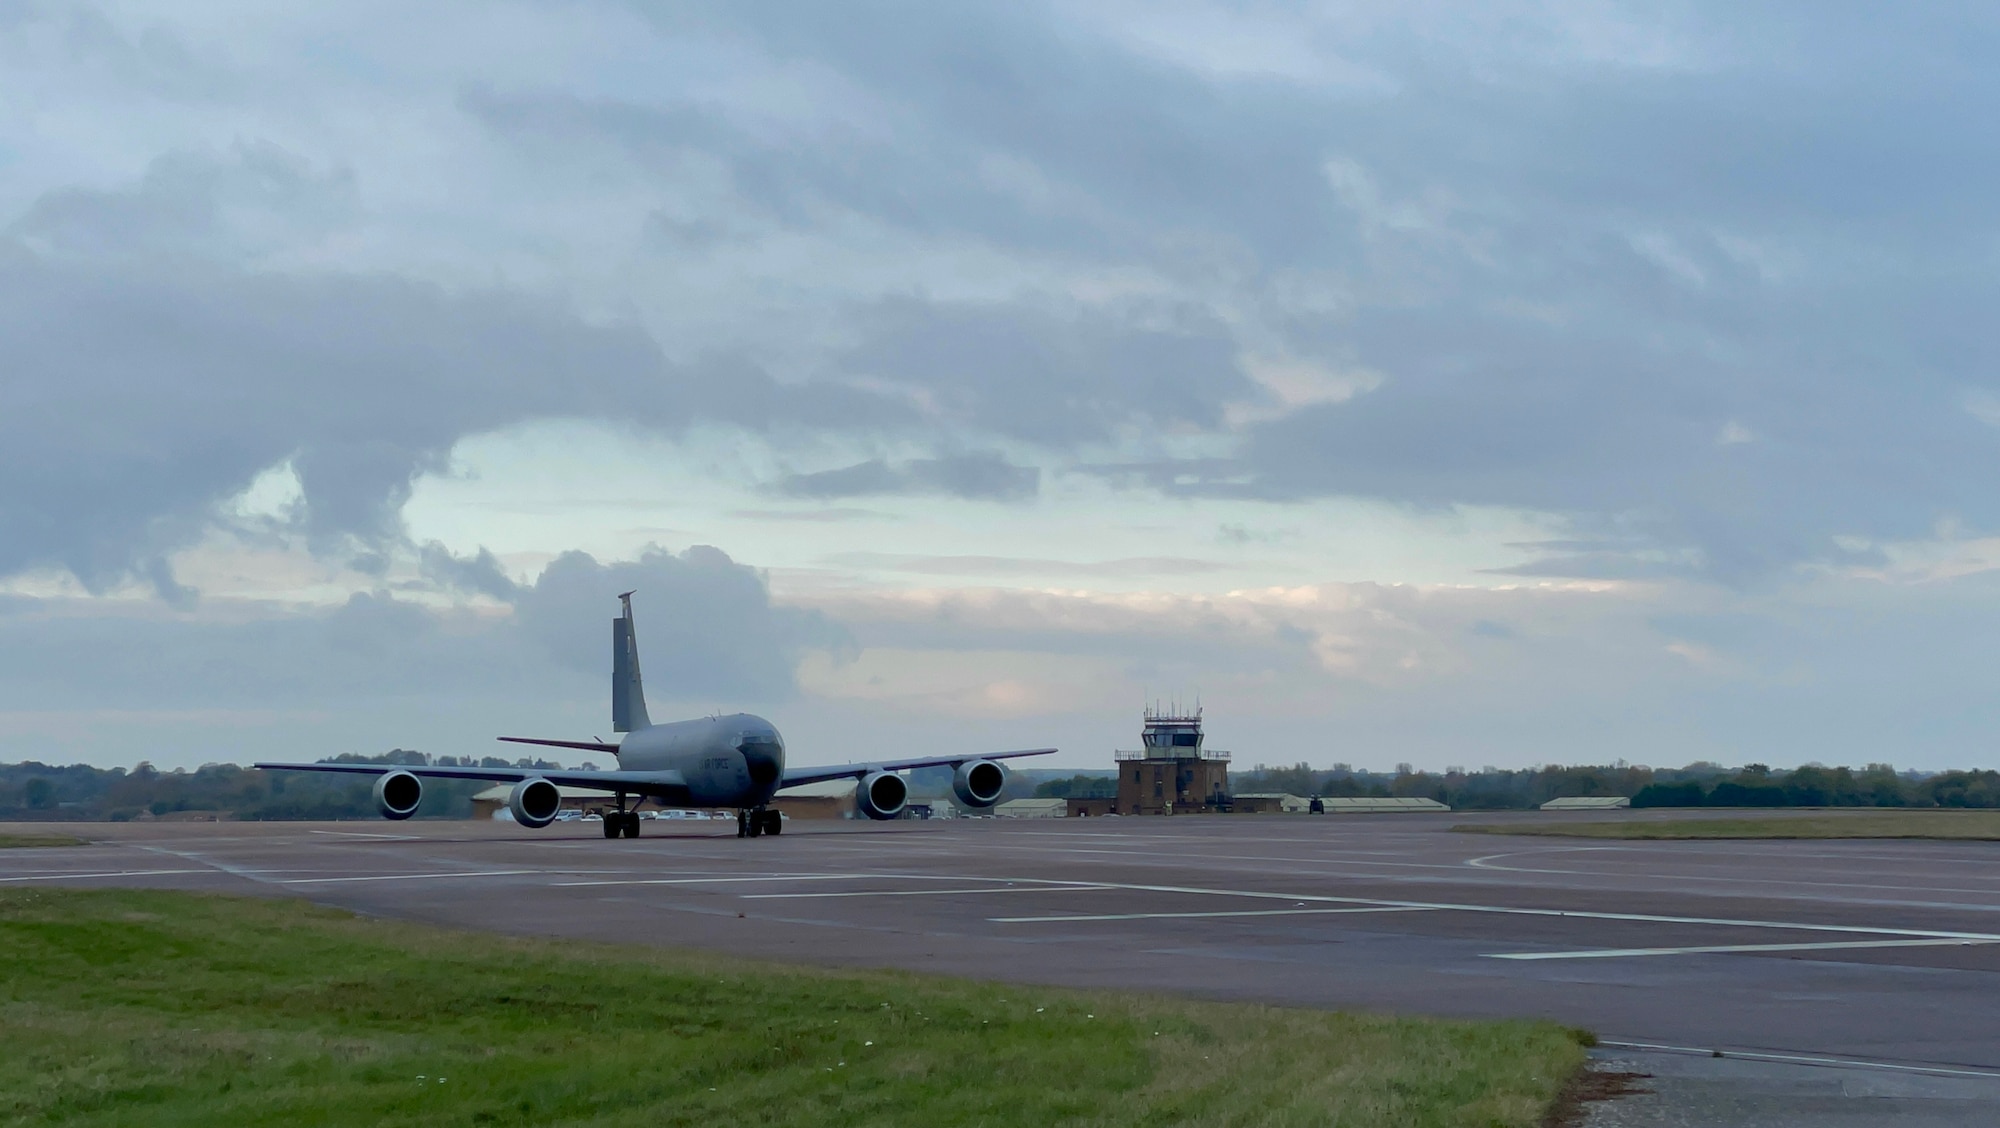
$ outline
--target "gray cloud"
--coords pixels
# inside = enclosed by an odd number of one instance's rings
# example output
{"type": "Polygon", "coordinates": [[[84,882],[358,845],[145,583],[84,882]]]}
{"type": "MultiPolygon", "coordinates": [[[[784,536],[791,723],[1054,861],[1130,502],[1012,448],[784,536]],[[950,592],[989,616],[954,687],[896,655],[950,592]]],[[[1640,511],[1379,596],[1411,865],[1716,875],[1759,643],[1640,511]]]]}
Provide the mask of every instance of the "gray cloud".
{"type": "Polygon", "coordinates": [[[1125,425],[1218,427],[1226,404],[1253,398],[1256,388],[1237,368],[1235,339],[1207,310],[1187,305],[1121,310],[1040,308],[1019,303],[980,305],[899,299],[878,303],[862,317],[863,343],[838,360],[851,375],[921,390],[947,422],[1059,447],[1105,439],[1125,425]]]}
{"type": "MultiPolygon", "coordinates": [[[[223,153],[169,152],[124,193],[56,186],[27,208],[0,247],[0,341],[24,373],[0,391],[0,574],[55,563],[98,586],[125,575],[168,577],[157,564],[257,469],[291,458],[307,488],[300,526],[325,545],[390,537],[410,486],[467,433],[553,415],[630,421],[668,431],[695,420],[911,439],[958,451],[1010,439],[1062,457],[1138,434],[1206,435],[1201,461],[1138,461],[1106,472],[1160,491],[1297,501],[1347,493],[1421,506],[1505,505],[1561,513],[1599,546],[1528,566],[1544,574],[1691,573],[1745,582],[1806,560],[1838,559],[1834,536],[1919,537],[1945,516],[1993,528],[2000,431],[1966,409],[1968,394],[2000,391],[1986,313],[2000,293],[1987,259],[2000,140],[1963,126],[2000,102],[2000,77],[1965,56],[1991,30],[1978,12],[1947,7],[1894,15],[1797,5],[1592,11],[1517,10],[1315,26],[1307,14],[1267,13],[1305,60],[1276,73],[1206,66],[1034,5],[632,4],[673,50],[714,50],[716,74],[675,87],[480,76],[434,108],[537,167],[586,166],[609,183],[657,188],[638,209],[674,270],[770,261],[745,289],[778,296],[754,343],[786,363],[781,381],[737,354],[673,363],[636,327],[578,319],[561,300],[488,288],[444,291],[390,275],[254,271],[235,265],[350,222],[394,160],[366,152],[318,163],[252,140],[223,153]],[[1225,405],[1269,400],[1237,367],[1251,347],[1382,375],[1375,390],[1231,430],[1225,405]],[[788,234],[814,238],[817,257],[740,255],[788,234]],[[966,254],[1017,265],[1011,277],[966,280],[966,254]],[[888,263],[869,258],[884,231],[923,251],[888,263]]],[[[142,91],[219,67],[206,45],[93,18],[77,40],[142,91]]],[[[947,488],[904,465],[861,463],[799,490],[947,488]]]]}
{"type": "Polygon", "coordinates": [[[664,385],[675,377],[648,341],[630,332],[595,329],[503,293],[454,298],[432,288],[388,278],[256,276],[188,263],[93,264],[45,259],[16,244],[0,243],[0,331],[14,374],[0,389],[0,574],[49,563],[67,568],[89,585],[116,581],[141,556],[185,544],[216,502],[244,488],[259,471],[291,459],[305,492],[300,524],[316,538],[379,538],[393,530],[415,475],[439,464],[456,438],[537,414],[610,413],[603,390],[664,385]]]}
{"type": "Polygon", "coordinates": [[[810,509],[788,510],[758,509],[742,509],[730,511],[729,516],[752,521],[829,524],[859,521],[890,521],[901,520],[896,515],[885,512],[851,507],[815,507],[810,509]]]}
{"type": "Polygon", "coordinates": [[[827,557],[825,563],[841,566],[887,570],[914,574],[971,576],[976,575],[1057,575],[1077,577],[1120,578],[1197,575],[1222,571],[1224,566],[1215,562],[1185,557],[1133,557],[1096,561],[1069,561],[1054,559],[973,555],[924,555],[860,552],[848,552],[827,557]]]}
{"type": "MultiPolygon", "coordinates": [[[[635,588],[649,702],[662,719],[707,708],[763,707],[795,697],[795,664],[810,650],[844,653],[851,644],[843,630],[816,612],[772,604],[763,575],[714,548],[696,547],[680,554],[651,551],[632,561],[600,562],[580,552],[563,555],[535,583],[512,590],[513,614],[439,608],[381,591],[357,593],[338,606],[304,614],[290,607],[237,603],[213,617],[165,614],[143,605],[109,609],[88,600],[0,600],[0,745],[23,757],[55,758],[72,748],[121,762],[149,756],[191,763],[232,756],[310,755],[398,745],[484,754],[497,734],[591,735],[609,724],[610,619],[617,615],[616,593],[635,588]],[[145,732],[140,744],[94,731],[128,722],[145,732]]],[[[487,557],[469,565],[489,572],[487,557]]]]}
{"type": "Polygon", "coordinates": [[[909,417],[906,406],[882,396],[828,384],[784,388],[761,368],[729,358],[670,364],[650,337],[630,326],[588,324],[558,303],[499,289],[456,293],[391,275],[254,272],[186,252],[213,234],[218,193],[242,180],[274,186],[265,195],[288,199],[304,189],[298,165],[265,147],[247,147],[228,159],[171,155],[129,193],[66,191],[44,197],[0,243],[0,338],[10,377],[0,383],[0,576],[36,566],[61,566],[95,589],[136,573],[179,595],[161,559],[214,520],[214,505],[244,488],[258,472],[289,460],[304,493],[295,524],[321,550],[379,545],[400,535],[400,512],[418,475],[439,470],[457,439],[530,419],[576,417],[633,422],[671,431],[703,419],[760,429],[799,423],[873,425],[909,417]]]}
{"type": "Polygon", "coordinates": [[[849,644],[843,631],[818,613],[772,605],[765,577],[712,546],[695,546],[679,554],[650,550],[635,561],[602,564],[584,552],[567,552],[549,564],[532,588],[522,592],[515,606],[523,631],[573,668],[608,672],[609,627],[617,593],[634,589],[649,698],[707,702],[783,700],[794,692],[793,672],[798,656],[807,648],[839,651],[849,644]]]}
{"type": "Polygon", "coordinates": [[[495,599],[511,602],[521,594],[522,588],[505,571],[499,561],[489,549],[482,547],[469,557],[458,556],[437,541],[423,545],[419,554],[419,565],[424,576],[450,590],[487,595],[495,599]]]}
{"type": "MultiPolygon", "coordinates": [[[[1966,389],[1995,390],[1995,346],[1977,329],[1998,292],[1984,250],[1994,223],[1983,185],[2000,166],[2000,142],[1961,127],[2000,99],[1992,70],[1964,63],[1958,43],[1984,40],[1982,18],[1954,8],[1910,18],[1779,5],[1747,21],[1701,5],[1643,17],[1611,9],[1663,58],[1601,59],[1534,13],[1492,43],[1413,21],[1340,37],[1346,56],[1384,79],[1370,88],[1226,79],[1166,65],[1021,6],[877,6],[864,10],[639,4],[670,33],[740,37],[839,75],[855,111],[895,127],[863,138],[838,129],[753,143],[721,119],[684,106],[676,143],[731,161],[744,197],[790,222],[832,206],[917,232],[943,230],[1186,277],[1188,233],[1201,233],[1198,273],[1236,275],[1295,351],[1383,372],[1377,392],[1262,424],[1223,463],[1167,466],[1149,477],[1174,491],[1284,499],[1355,493],[1425,506],[1490,503],[1570,514],[1584,532],[1633,532],[1690,571],[1738,580],[1833,552],[1834,535],[1919,536],[1944,514],[2000,523],[1990,490],[2000,435],[1962,409],[1966,389]],[[1339,300],[1290,306],[1287,277],[1322,274],[1339,300]],[[974,176],[998,158],[1040,187],[1009,195],[974,176]]],[[[1119,348],[1042,348],[1037,333],[961,311],[890,307],[890,324],[857,352],[856,371],[931,374],[946,403],[979,404],[960,417],[1017,437],[1072,443],[1157,404],[1157,419],[1212,428],[1233,376],[1222,349],[1199,361],[1168,345],[1149,362],[1145,332],[1130,322],[1110,331],[1119,348]]],[[[1556,573],[1599,565],[1550,560],[1556,573]]]]}
{"type": "Polygon", "coordinates": [[[877,458],[834,470],[788,476],[776,484],[777,491],[794,497],[828,499],[891,494],[937,494],[972,500],[1018,501],[1034,497],[1039,488],[1040,470],[1016,465],[997,452],[981,452],[930,459],[912,459],[893,464],[877,458]]]}

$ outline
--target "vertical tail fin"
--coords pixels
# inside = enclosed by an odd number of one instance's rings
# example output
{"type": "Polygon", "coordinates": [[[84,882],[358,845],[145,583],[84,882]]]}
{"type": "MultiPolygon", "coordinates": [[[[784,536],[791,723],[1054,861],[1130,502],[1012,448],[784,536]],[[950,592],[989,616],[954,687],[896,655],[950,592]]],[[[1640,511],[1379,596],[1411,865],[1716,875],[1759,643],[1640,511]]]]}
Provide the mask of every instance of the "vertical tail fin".
{"type": "Polygon", "coordinates": [[[613,621],[613,643],[614,651],[612,693],[613,731],[622,733],[649,727],[650,723],[644,699],[634,624],[630,600],[632,591],[619,595],[624,613],[613,621]]]}

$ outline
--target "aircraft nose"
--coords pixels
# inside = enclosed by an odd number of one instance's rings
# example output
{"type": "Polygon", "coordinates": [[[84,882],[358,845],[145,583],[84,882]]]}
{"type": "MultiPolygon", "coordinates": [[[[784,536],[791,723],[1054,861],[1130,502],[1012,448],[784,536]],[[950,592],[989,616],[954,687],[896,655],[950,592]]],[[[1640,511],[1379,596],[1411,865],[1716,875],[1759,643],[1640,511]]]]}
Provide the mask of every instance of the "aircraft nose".
{"type": "Polygon", "coordinates": [[[777,743],[774,734],[749,734],[739,743],[739,750],[744,757],[747,769],[753,783],[760,787],[768,786],[777,782],[782,773],[782,746],[777,743]]]}

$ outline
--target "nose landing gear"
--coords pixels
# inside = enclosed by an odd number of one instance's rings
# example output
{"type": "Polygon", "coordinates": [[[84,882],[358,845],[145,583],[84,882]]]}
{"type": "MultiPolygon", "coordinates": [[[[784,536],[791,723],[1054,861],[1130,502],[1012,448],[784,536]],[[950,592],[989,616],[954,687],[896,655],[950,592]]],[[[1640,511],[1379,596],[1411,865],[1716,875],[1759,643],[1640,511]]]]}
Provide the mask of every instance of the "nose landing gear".
{"type": "Polygon", "coordinates": [[[738,838],[781,834],[783,828],[781,811],[759,808],[751,810],[740,810],[738,812],[738,838]]]}

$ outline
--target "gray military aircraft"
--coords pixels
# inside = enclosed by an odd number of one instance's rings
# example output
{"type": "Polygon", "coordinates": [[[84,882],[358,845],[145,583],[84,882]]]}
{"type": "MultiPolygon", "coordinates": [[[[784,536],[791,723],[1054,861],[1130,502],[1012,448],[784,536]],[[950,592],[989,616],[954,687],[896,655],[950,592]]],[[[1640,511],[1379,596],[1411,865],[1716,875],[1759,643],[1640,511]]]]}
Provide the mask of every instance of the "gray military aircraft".
{"type": "Polygon", "coordinates": [[[966,807],[983,810],[996,804],[1008,776],[1001,760],[1055,753],[1053,748],[1012,751],[976,756],[938,756],[787,770],[784,743],[774,725],[759,717],[743,713],[656,724],[650,721],[644,699],[629,591],[620,595],[622,614],[613,620],[612,731],[625,734],[618,743],[503,737],[502,741],[606,753],[618,757],[618,770],[593,771],[340,764],[256,763],[263,770],[332,772],[375,775],[374,800],[383,817],[396,821],[414,816],[421,801],[423,776],[514,782],[508,805],[515,822],[534,829],[556,822],[562,785],[614,792],[617,810],[605,813],[602,830],[607,838],[640,836],[639,806],[649,799],[669,807],[736,808],[739,838],[781,833],[782,819],[768,804],[779,788],[846,778],[857,779],[856,804],[860,813],[877,820],[897,819],[907,806],[907,783],[895,772],[921,767],[952,766],[954,796],[966,807]]]}

